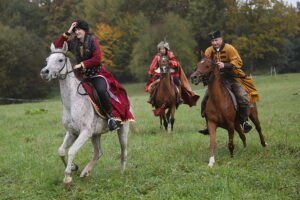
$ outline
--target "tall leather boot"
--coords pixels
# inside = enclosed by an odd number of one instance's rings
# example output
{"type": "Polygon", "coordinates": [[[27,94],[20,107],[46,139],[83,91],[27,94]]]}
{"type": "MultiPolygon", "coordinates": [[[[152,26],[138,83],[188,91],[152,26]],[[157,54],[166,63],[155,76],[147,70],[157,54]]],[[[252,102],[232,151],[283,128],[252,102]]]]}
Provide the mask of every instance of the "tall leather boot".
{"type": "Polygon", "coordinates": [[[103,110],[106,114],[108,118],[108,126],[110,131],[118,130],[120,128],[118,123],[117,122],[114,118],[113,114],[112,113],[112,107],[108,94],[105,93],[105,95],[102,95],[101,101],[99,98],[100,105],[103,110]]]}
{"type": "Polygon", "coordinates": [[[207,120],[206,115],[205,117],[206,123],[206,127],[203,129],[198,131],[198,133],[200,133],[204,135],[209,135],[209,131],[207,127],[207,120]]]}
{"type": "Polygon", "coordinates": [[[252,128],[251,124],[248,121],[248,106],[246,105],[240,105],[239,108],[239,112],[240,122],[245,133],[248,133],[252,128]]]}
{"type": "Polygon", "coordinates": [[[183,103],[183,100],[181,96],[181,86],[180,85],[175,87],[176,101],[178,106],[183,103]]]}
{"type": "Polygon", "coordinates": [[[206,105],[208,98],[207,92],[203,98],[202,102],[201,103],[201,115],[204,119],[205,117],[206,122],[206,126],[205,128],[198,131],[198,133],[200,133],[205,135],[209,135],[209,132],[207,126],[207,119],[205,111],[206,105]]]}
{"type": "Polygon", "coordinates": [[[113,115],[109,116],[108,122],[108,126],[110,131],[118,130],[120,128],[118,124],[114,118],[111,116],[113,115]]]}

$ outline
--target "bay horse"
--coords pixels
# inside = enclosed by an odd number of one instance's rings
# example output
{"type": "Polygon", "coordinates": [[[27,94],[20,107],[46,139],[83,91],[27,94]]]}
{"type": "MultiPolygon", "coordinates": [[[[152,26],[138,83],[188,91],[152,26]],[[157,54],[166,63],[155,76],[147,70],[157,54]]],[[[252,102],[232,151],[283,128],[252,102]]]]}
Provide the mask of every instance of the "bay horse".
{"type": "MultiPolygon", "coordinates": [[[[63,48],[55,48],[53,44],[51,44],[51,55],[46,59],[47,64],[40,72],[42,79],[50,81],[55,79],[59,79],[60,90],[63,107],[63,122],[66,132],[62,145],[58,148],[58,153],[62,160],[65,166],[65,173],[64,182],[65,186],[71,185],[72,183],[71,171],[77,171],[78,167],[73,161],[77,152],[85,143],[90,138],[94,148],[94,155],[90,162],[85,167],[79,177],[85,177],[89,175],[97,160],[102,156],[101,141],[101,135],[109,131],[107,123],[107,120],[102,118],[97,115],[89,99],[88,95],[80,95],[77,90],[83,91],[83,88],[73,72],[72,66],[69,59],[66,54],[68,48],[66,43],[64,43],[63,48]],[[66,150],[69,148],[67,161],[65,158],[66,150]]],[[[118,136],[121,149],[121,168],[123,172],[126,166],[127,152],[127,142],[129,127],[129,122],[127,122],[122,124],[118,132],[118,136]]]]}
{"type": "MultiPolygon", "coordinates": [[[[217,126],[228,130],[229,140],[228,146],[231,156],[233,156],[234,144],[234,129],[238,132],[245,148],[246,146],[246,138],[243,130],[239,122],[237,112],[234,105],[233,101],[229,92],[222,82],[222,79],[219,68],[215,61],[208,58],[202,58],[200,62],[197,63],[197,67],[195,72],[190,76],[192,83],[197,85],[200,81],[208,85],[208,93],[209,97],[206,104],[206,110],[207,124],[209,132],[210,138],[210,157],[208,166],[211,167],[214,165],[215,161],[214,154],[216,147],[216,132],[217,126]]],[[[261,144],[264,148],[267,145],[264,138],[261,128],[257,110],[256,103],[251,103],[249,117],[254,124],[257,131],[259,135],[261,144]]]]}
{"type": "Polygon", "coordinates": [[[155,109],[154,111],[154,115],[160,117],[160,126],[162,129],[162,120],[163,122],[164,127],[169,133],[173,131],[174,124],[175,120],[175,113],[177,106],[177,99],[175,90],[177,89],[174,83],[172,78],[171,73],[173,69],[169,67],[169,60],[168,56],[164,55],[159,58],[157,72],[160,73],[160,77],[156,87],[156,93],[154,99],[154,105],[155,109]],[[167,113],[165,112],[166,110],[167,108],[167,113]]]}

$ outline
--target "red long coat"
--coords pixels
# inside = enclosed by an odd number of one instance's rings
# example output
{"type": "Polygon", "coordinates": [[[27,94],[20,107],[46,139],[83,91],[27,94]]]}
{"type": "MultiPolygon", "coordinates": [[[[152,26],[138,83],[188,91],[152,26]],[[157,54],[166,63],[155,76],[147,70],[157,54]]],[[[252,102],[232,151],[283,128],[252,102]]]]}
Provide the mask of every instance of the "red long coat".
{"type": "MultiPolygon", "coordinates": [[[[134,120],[134,117],[130,110],[130,102],[127,95],[126,91],[123,87],[119,82],[115,80],[111,73],[104,68],[101,63],[102,59],[101,47],[97,39],[94,37],[95,49],[93,52],[91,57],[81,62],[83,68],[89,68],[97,66],[101,66],[100,71],[95,76],[103,77],[106,81],[108,86],[107,90],[109,94],[112,107],[112,113],[115,119],[124,122],[130,120],[130,121],[134,120]]],[[[97,113],[101,116],[100,107],[99,103],[95,101],[92,92],[90,85],[85,82],[81,82],[83,86],[93,102],[93,105],[97,113]]],[[[62,34],[55,42],[55,47],[60,49],[65,41],[69,44],[73,41],[68,39],[68,35],[62,34]]],[[[77,78],[81,79],[84,77],[80,74],[76,74],[77,78]]]]}
{"type": "MultiPolygon", "coordinates": [[[[190,106],[195,106],[200,96],[193,92],[184,72],[178,61],[174,55],[173,52],[169,51],[168,50],[168,54],[170,62],[170,67],[174,68],[176,72],[171,73],[172,76],[178,77],[181,82],[181,89],[182,91],[181,96],[184,101],[184,103],[190,106]]],[[[145,87],[145,91],[148,92],[150,84],[154,81],[155,76],[160,76],[160,74],[154,71],[158,65],[158,62],[160,58],[161,54],[157,53],[153,59],[148,72],[151,76],[152,75],[145,87]]]]}

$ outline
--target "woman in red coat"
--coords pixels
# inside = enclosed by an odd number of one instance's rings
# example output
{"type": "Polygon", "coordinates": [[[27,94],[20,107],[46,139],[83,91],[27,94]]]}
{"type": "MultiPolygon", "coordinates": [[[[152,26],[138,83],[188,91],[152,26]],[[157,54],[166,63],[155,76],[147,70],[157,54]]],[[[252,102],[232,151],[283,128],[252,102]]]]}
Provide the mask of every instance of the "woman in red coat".
{"type": "MultiPolygon", "coordinates": [[[[158,62],[161,56],[163,55],[167,55],[169,59],[169,65],[172,69],[171,75],[173,79],[174,84],[178,87],[179,91],[175,90],[177,91],[177,103],[179,104],[183,102],[184,103],[189,105],[190,106],[194,106],[199,98],[199,96],[193,92],[187,79],[184,72],[177,59],[174,55],[172,51],[170,50],[169,43],[167,42],[161,41],[157,46],[159,52],[155,55],[150,66],[148,73],[149,73],[151,77],[146,86],[145,89],[146,92],[149,92],[149,87],[151,87],[151,82],[152,84],[155,80],[159,79],[160,75],[159,71],[157,70],[158,66],[158,62]]],[[[152,92],[150,97],[148,101],[148,103],[153,104],[152,100],[156,92],[152,92]]]]}
{"type": "Polygon", "coordinates": [[[108,126],[110,131],[117,130],[119,126],[115,119],[119,119],[120,121],[133,120],[133,116],[129,110],[130,106],[128,98],[125,90],[112,76],[104,67],[101,63],[102,59],[101,47],[98,40],[89,32],[89,27],[88,23],[82,20],[78,20],[72,23],[68,31],[64,33],[56,40],[55,45],[56,48],[61,48],[66,40],[68,44],[68,48],[75,56],[78,64],[76,64],[73,68],[76,72],[76,76],[84,82],[88,82],[92,84],[96,90],[99,97],[99,102],[101,107],[104,111],[108,118],[108,126]],[[73,32],[76,36],[71,39],[68,38],[73,32]]]}

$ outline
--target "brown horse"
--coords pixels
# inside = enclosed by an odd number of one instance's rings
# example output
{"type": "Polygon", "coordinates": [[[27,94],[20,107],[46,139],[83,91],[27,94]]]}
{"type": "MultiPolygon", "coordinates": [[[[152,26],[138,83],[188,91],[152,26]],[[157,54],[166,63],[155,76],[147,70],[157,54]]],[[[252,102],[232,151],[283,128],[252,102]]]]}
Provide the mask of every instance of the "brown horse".
{"type": "Polygon", "coordinates": [[[172,70],[169,66],[169,61],[168,56],[161,56],[159,62],[158,60],[158,65],[157,72],[160,73],[160,77],[157,84],[155,91],[154,104],[155,109],[154,111],[154,115],[160,117],[160,126],[162,129],[162,120],[163,122],[164,127],[168,132],[172,132],[175,120],[174,116],[175,114],[177,100],[176,102],[176,87],[170,74],[172,70]],[[166,109],[168,110],[166,114],[166,109]]]}
{"type": "MultiPolygon", "coordinates": [[[[237,112],[229,92],[222,82],[221,75],[217,64],[212,60],[207,58],[203,58],[197,65],[196,71],[191,75],[191,79],[192,83],[197,84],[201,82],[208,85],[208,93],[209,97],[206,106],[206,111],[205,109],[208,124],[208,128],[210,137],[210,158],[208,166],[211,167],[215,164],[214,154],[216,147],[216,128],[219,127],[223,128],[227,130],[229,135],[229,141],[228,146],[231,156],[233,156],[234,144],[233,140],[234,138],[234,129],[238,132],[241,139],[243,142],[245,148],[246,146],[246,138],[239,122],[237,112]]],[[[255,125],[257,131],[260,137],[261,145],[265,147],[266,145],[261,129],[260,122],[258,118],[258,114],[257,110],[256,103],[252,103],[250,106],[250,111],[249,116],[251,120],[255,125]]]]}

